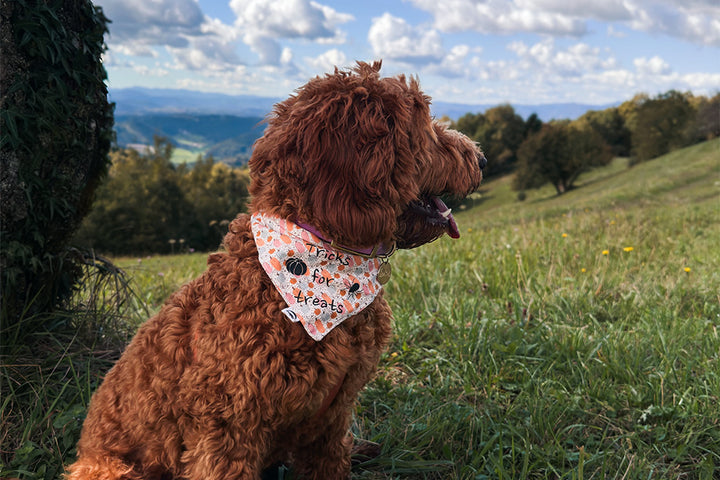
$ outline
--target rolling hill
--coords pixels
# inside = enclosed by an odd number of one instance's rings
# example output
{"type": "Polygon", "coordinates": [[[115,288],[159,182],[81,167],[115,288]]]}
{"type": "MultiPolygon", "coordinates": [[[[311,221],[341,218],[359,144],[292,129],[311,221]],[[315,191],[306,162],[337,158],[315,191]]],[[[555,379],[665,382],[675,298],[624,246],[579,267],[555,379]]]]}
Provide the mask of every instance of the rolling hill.
{"type": "Polygon", "coordinates": [[[173,159],[180,162],[193,161],[200,155],[211,155],[218,160],[231,164],[241,165],[247,162],[254,141],[262,135],[265,128],[262,117],[243,117],[231,115],[167,114],[139,114],[135,115],[116,115],[115,124],[118,145],[122,147],[131,147],[140,150],[154,144],[154,136],[166,137],[177,147],[173,159]]]}
{"type": "MultiPolygon", "coordinates": [[[[248,95],[231,95],[183,90],[165,89],[127,88],[110,90],[110,100],[116,103],[115,124],[118,146],[143,150],[154,143],[152,138],[156,135],[168,138],[176,147],[173,160],[177,162],[192,162],[200,155],[212,155],[218,160],[231,164],[241,165],[247,162],[253,142],[262,135],[264,130],[263,119],[281,99],[248,95]]],[[[598,105],[559,103],[542,105],[513,105],[516,112],[525,119],[535,112],[542,121],[566,118],[571,119],[579,117],[588,110],[602,110],[612,105],[598,105]]],[[[441,102],[433,102],[430,108],[436,117],[446,116],[455,120],[467,113],[482,112],[498,104],[468,104],[441,102]]]]}

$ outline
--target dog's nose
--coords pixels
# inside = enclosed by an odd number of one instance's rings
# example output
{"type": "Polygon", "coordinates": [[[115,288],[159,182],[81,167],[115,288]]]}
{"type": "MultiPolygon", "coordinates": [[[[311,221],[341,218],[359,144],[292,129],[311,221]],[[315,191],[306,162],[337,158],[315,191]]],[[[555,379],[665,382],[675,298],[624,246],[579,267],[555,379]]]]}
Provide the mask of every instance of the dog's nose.
{"type": "Polygon", "coordinates": [[[478,162],[481,170],[485,168],[487,164],[487,160],[483,153],[479,153],[478,156],[478,162]]]}

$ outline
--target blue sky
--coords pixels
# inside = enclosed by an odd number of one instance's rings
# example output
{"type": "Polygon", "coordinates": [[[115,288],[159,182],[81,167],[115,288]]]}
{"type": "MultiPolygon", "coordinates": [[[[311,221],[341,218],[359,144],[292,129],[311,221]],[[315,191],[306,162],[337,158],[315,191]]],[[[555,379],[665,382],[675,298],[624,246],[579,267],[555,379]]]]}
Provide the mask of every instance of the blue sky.
{"type": "Polygon", "coordinates": [[[626,100],[641,92],[653,95],[673,89],[711,96],[720,90],[720,2],[716,0],[384,0],[356,1],[264,0],[94,0],[111,20],[105,63],[111,89],[138,86],[285,97],[310,78],[338,67],[349,67],[356,61],[382,59],[384,75],[403,73],[417,75],[424,90],[436,100],[469,104],[538,104],[568,102],[600,104],[626,100]]]}

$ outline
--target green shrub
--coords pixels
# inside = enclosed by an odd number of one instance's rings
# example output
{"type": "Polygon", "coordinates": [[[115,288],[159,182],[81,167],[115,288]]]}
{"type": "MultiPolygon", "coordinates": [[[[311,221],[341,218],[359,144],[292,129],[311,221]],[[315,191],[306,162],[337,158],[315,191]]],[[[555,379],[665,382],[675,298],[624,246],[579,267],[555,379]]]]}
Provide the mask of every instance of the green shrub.
{"type": "Polygon", "coordinates": [[[210,157],[198,159],[192,167],[185,165],[177,167],[171,162],[173,147],[167,139],[156,137],[154,148],[143,155],[131,149],[118,149],[111,152],[112,165],[106,182],[98,189],[92,211],[84,220],[74,239],[77,244],[106,254],[119,255],[133,255],[157,253],[175,253],[187,251],[210,251],[218,248],[230,222],[239,212],[244,211],[248,195],[249,176],[246,170],[231,167],[210,157]]]}

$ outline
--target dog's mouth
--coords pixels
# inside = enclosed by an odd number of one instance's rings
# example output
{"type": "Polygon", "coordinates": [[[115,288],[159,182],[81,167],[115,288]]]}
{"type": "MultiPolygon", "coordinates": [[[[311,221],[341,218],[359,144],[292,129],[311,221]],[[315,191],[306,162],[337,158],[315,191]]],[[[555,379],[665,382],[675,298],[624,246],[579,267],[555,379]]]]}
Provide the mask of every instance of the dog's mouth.
{"type": "Polygon", "coordinates": [[[400,233],[397,244],[399,248],[413,248],[432,241],[447,233],[451,238],[456,239],[460,237],[459,229],[451,210],[439,196],[427,194],[410,203],[400,218],[400,233]]]}
{"type": "Polygon", "coordinates": [[[425,217],[425,222],[432,226],[444,228],[451,238],[456,239],[461,237],[455,220],[450,210],[440,197],[429,195],[411,203],[409,208],[415,213],[421,216],[425,217]]]}

